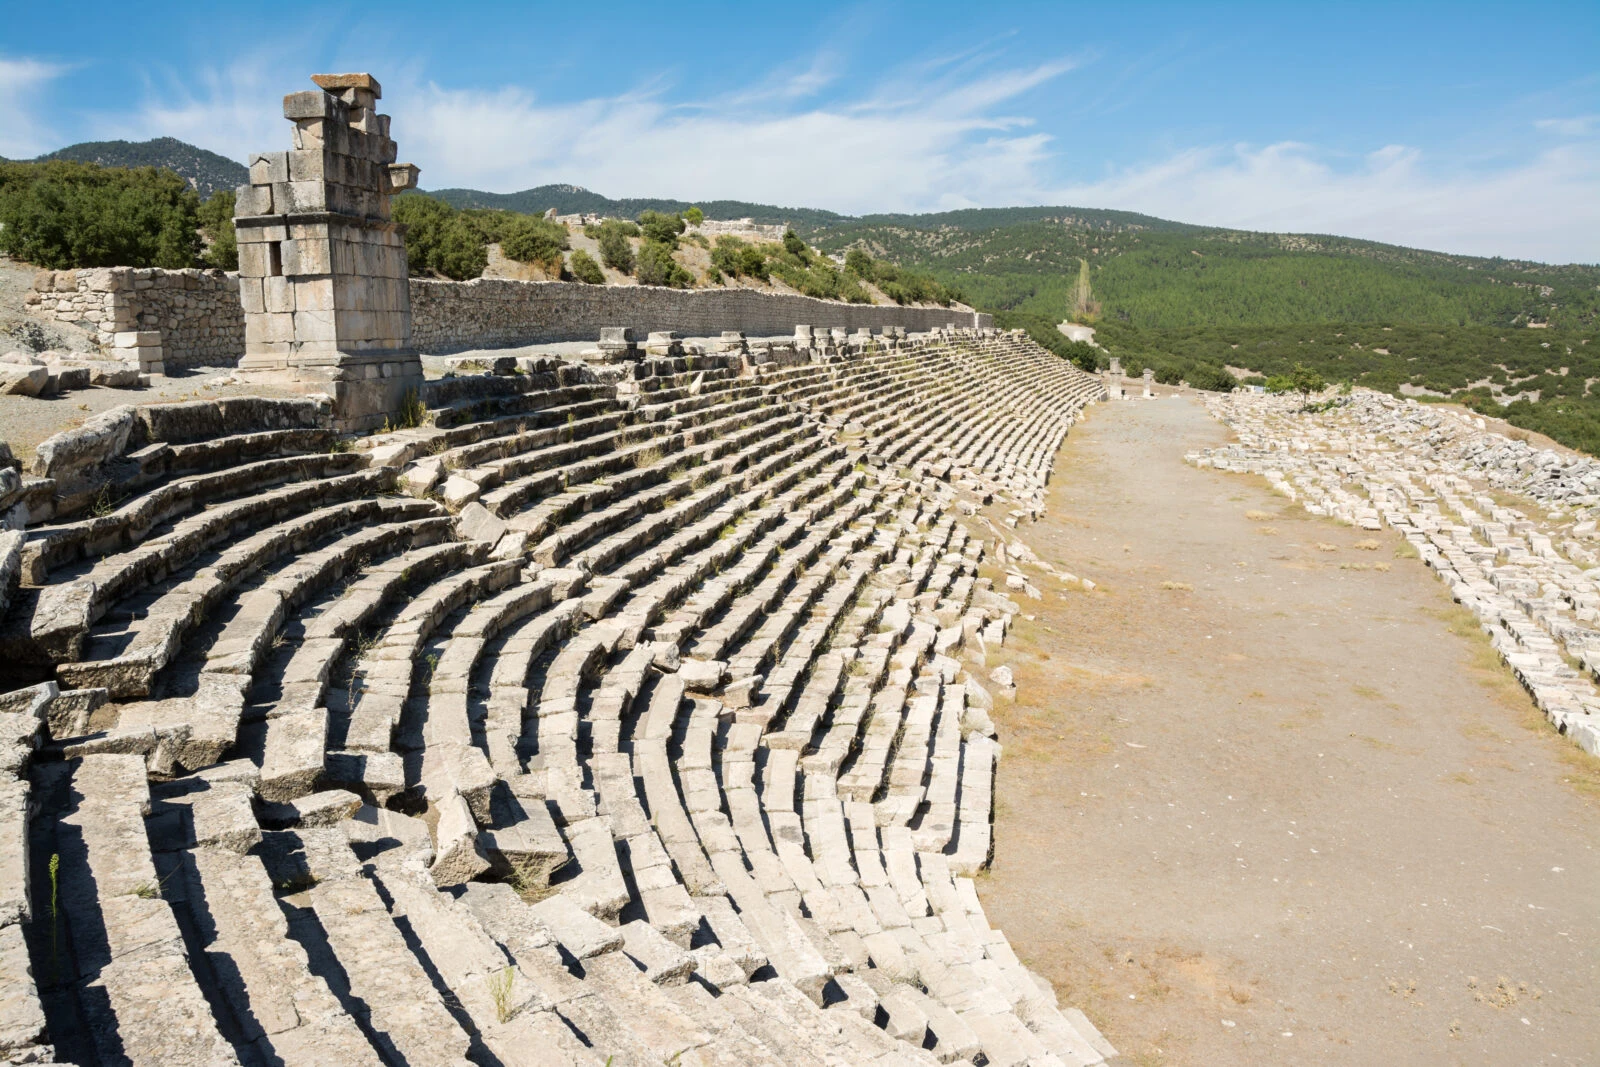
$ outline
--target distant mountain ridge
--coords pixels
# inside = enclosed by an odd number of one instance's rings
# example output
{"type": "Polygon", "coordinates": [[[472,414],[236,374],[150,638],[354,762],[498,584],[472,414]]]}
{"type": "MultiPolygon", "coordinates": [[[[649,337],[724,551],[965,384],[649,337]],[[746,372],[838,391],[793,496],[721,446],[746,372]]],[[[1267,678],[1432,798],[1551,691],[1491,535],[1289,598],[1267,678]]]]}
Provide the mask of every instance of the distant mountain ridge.
{"type": "MultiPolygon", "coordinates": [[[[1407,322],[1470,325],[1580,327],[1600,321],[1600,266],[1576,264],[1552,265],[1450,254],[1337,236],[1256,232],[1189,224],[1132,212],[1067,206],[976,208],[922,214],[890,213],[850,216],[831,211],[730,200],[689,201],[670,198],[611,198],[577,185],[559,182],[506,194],[461,188],[438,189],[426,193],[459,208],[491,208],[539,215],[547,210],[632,218],[647,210],[679,212],[696,205],[711,219],[749,218],[759,223],[791,226],[812,245],[836,254],[855,246],[902,266],[927,271],[983,308],[1059,320],[1073,308],[1072,292],[1084,262],[1089,268],[1093,296],[1106,318],[1145,328],[1302,322],[1407,322]]],[[[162,166],[181,174],[203,195],[247,181],[244,165],[171,137],[144,142],[108,141],[72,145],[40,158],[82,160],[114,166],[162,166]]]]}
{"type": "Polygon", "coordinates": [[[152,166],[171,170],[187,180],[203,199],[222,189],[230,190],[248,181],[248,171],[244,164],[169,136],[142,142],[119,140],[78,143],[38,157],[33,162],[56,160],[93,163],[105,166],[131,168],[152,166]]]}

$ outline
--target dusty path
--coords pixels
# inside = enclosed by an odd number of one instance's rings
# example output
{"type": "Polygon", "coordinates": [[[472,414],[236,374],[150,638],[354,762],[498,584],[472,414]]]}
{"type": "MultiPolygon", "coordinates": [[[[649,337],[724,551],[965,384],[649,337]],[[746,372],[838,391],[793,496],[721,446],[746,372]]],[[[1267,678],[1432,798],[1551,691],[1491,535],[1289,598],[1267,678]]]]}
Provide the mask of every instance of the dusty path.
{"type": "Polygon", "coordinates": [[[1102,584],[1096,593],[1051,593],[1008,647],[1023,699],[996,715],[1006,752],[999,771],[995,867],[979,884],[986,908],[1027,962],[1055,982],[1064,1002],[1082,1006],[1130,1062],[1158,1064],[1571,1064],[1600,1062],[1600,773],[1596,762],[1553,734],[1497,662],[1471,620],[1392,533],[1368,534],[1290,511],[1256,479],[1185,467],[1183,451],[1224,441],[1227,432],[1190,399],[1102,404],[1070,436],[1058,460],[1048,516],[1022,534],[1045,559],[1102,584]]]}

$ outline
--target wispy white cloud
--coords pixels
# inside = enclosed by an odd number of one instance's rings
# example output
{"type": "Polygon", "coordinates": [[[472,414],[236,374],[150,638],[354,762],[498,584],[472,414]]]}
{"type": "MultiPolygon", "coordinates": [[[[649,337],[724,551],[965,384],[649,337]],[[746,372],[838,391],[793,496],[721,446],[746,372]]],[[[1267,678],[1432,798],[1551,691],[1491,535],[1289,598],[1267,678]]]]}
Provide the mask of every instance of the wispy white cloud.
{"type": "Polygon", "coordinates": [[[1573,117],[1540,119],[1535,122],[1535,128],[1563,137],[1584,137],[1596,133],[1600,128],[1600,114],[1587,114],[1573,117]]]}
{"type": "MultiPolygon", "coordinates": [[[[776,69],[762,83],[686,101],[663,75],[616,94],[554,101],[515,85],[483,92],[428,81],[414,60],[366,57],[371,69],[386,72],[386,101],[403,157],[422,166],[425,187],[465,186],[507,192],[551,182],[572,181],[612,196],[658,195],[694,200],[739,199],[858,213],[1022,204],[1065,204],[1134,210],[1184,221],[1241,228],[1333,233],[1466,253],[1574,261],[1600,261],[1600,115],[1537,119],[1542,144],[1519,162],[1439,160],[1411,146],[1389,145],[1352,160],[1299,142],[1193,146],[1145,164],[1117,167],[1096,181],[1065,181],[1089,151],[1038,130],[1033,117],[1038,93],[1075,69],[1072,58],[1007,66],[1004,51],[981,41],[960,53],[910,60],[862,84],[828,53],[776,69]]],[[[288,143],[278,104],[281,94],[301,85],[299,58],[273,53],[147,85],[142,100],[92,117],[93,135],[103,137],[177,136],[238,159],[288,143]]],[[[0,60],[0,103],[33,90],[58,72],[45,65],[0,60]]],[[[15,117],[0,120],[0,145],[27,132],[15,117]]]]}
{"type": "Polygon", "coordinates": [[[310,86],[302,79],[286,80],[283,71],[296,68],[278,56],[259,54],[238,59],[225,67],[198,68],[180,78],[172,73],[148,75],[143,94],[130,109],[94,112],[87,119],[87,129],[93,138],[141,140],[169,135],[243,162],[253,153],[286,147],[288,126],[282,117],[281,98],[287,92],[310,86]]]}
{"type": "Polygon", "coordinates": [[[962,78],[941,78],[919,87],[876,85],[852,99],[801,109],[783,108],[749,97],[673,105],[656,93],[630,93],[569,103],[545,103],[522,89],[509,88],[490,94],[426,85],[407,93],[402,125],[395,126],[405,154],[423,166],[428,187],[467,185],[506,192],[549,181],[572,181],[613,195],[659,195],[698,199],[748,199],[853,212],[903,210],[1014,199],[1019,176],[1034,174],[1045,162],[1048,137],[1029,131],[1031,118],[998,112],[1016,97],[1065,73],[1071,64],[1064,61],[1015,70],[979,71],[962,78]]]}
{"type": "Polygon", "coordinates": [[[1433,171],[1419,150],[1390,145],[1369,154],[1357,166],[1340,168],[1310,146],[1288,142],[1261,147],[1195,148],[1151,165],[1119,171],[1100,181],[1038,192],[1039,202],[1061,202],[1132,210],[1188,222],[1246,229],[1336,234],[1466,254],[1528,258],[1557,262],[1600,262],[1600,141],[1554,146],[1509,169],[1444,176],[1433,171]]]}
{"type": "Polygon", "coordinates": [[[0,155],[12,158],[28,158],[55,147],[49,125],[41,116],[43,91],[48,84],[68,70],[67,66],[25,57],[15,58],[0,57],[0,155]]]}

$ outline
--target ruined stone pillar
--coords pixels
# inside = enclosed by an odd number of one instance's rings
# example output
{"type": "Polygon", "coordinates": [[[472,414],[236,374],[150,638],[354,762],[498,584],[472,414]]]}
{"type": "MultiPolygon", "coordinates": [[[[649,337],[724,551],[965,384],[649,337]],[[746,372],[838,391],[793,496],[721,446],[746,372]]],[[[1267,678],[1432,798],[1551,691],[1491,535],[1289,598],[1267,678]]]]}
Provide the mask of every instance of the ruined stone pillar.
{"type": "Polygon", "coordinates": [[[1109,399],[1117,400],[1125,398],[1124,387],[1124,372],[1118,357],[1111,357],[1109,370],[1107,374],[1107,394],[1109,399]]]}
{"type": "Polygon", "coordinates": [[[284,116],[294,123],[292,150],[251,156],[249,185],[238,188],[235,218],[240,264],[240,296],[245,316],[245,354],[240,364],[241,378],[327,392],[333,397],[335,424],[351,431],[374,428],[398,411],[408,391],[420,391],[423,371],[412,345],[405,229],[391,220],[390,195],[416,186],[417,167],[396,162],[396,144],[389,136],[389,117],[375,112],[382,88],[369,74],[313,75],[317,89],[284,96],[284,116]]]}
{"type": "Polygon", "coordinates": [[[1144,398],[1153,398],[1154,372],[1152,368],[1145,368],[1143,372],[1143,394],[1144,398]]]}

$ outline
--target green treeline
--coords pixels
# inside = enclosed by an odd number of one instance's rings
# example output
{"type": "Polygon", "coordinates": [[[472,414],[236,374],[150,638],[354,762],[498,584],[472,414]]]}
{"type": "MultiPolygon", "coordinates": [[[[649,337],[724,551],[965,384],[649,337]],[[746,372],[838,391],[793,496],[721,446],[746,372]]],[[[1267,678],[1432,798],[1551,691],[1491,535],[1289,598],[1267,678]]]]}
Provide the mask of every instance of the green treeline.
{"type": "Polygon", "coordinates": [[[116,266],[180,268],[236,265],[231,236],[232,194],[220,194],[203,203],[186,181],[171,171],[150,167],[128,169],[65,161],[36,163],[0,163],[0,252],[51,269],[116,266]],[[210,236],[221,236],[215,218],[222,205],[212,202],[226,195],[227,235],[213,257],[202,235],[202,225],[210,236]]]}

